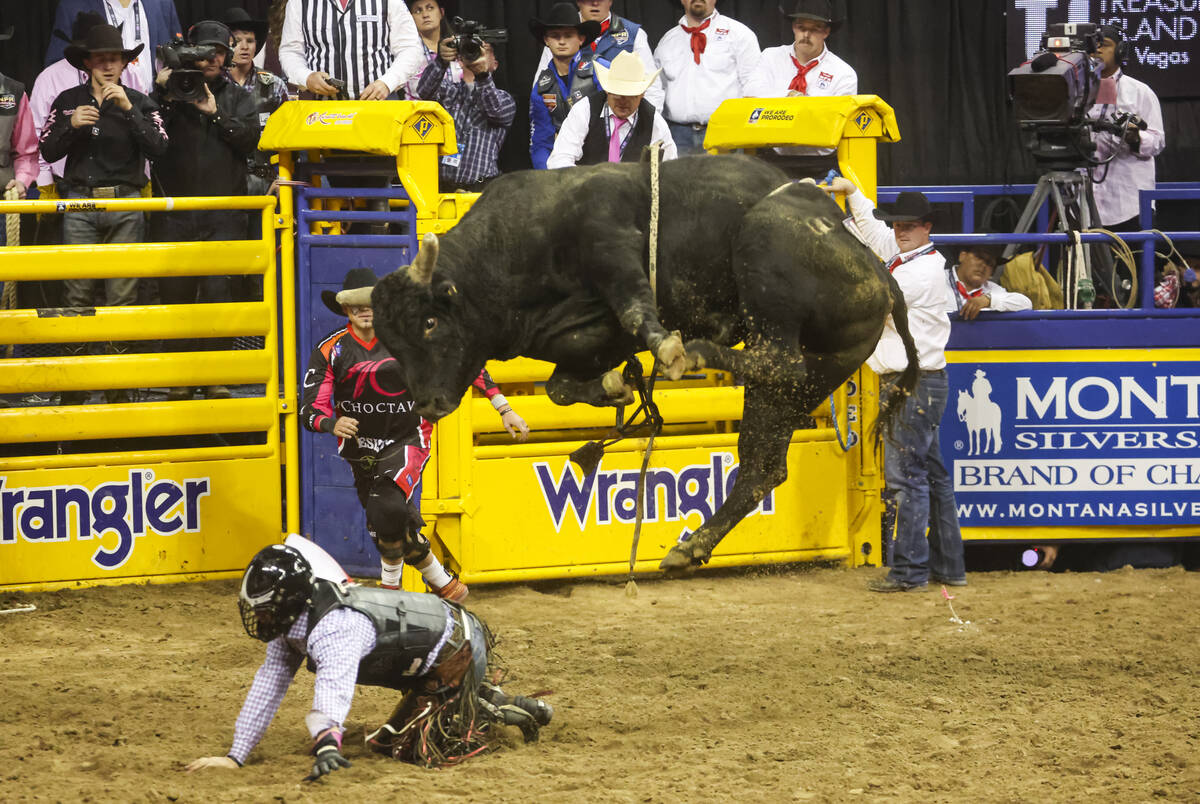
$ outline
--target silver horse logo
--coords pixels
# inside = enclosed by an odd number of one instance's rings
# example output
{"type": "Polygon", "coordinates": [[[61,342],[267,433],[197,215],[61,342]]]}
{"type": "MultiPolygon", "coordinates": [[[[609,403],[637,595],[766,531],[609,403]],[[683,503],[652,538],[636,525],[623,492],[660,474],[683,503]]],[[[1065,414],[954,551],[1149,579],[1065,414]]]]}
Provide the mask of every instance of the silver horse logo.
{"type": "Polygon", "coordinates": [[[963,390],[958,391],[957,411],[959,420],[966,425],[969,435],[969,457],[987,452],[999,453],[1002,445],[1001,431],[1002,413],[1000,406],[990,399],[992,387],[986,376],[986,372],[977,368],[970,392],[963,390]]]}

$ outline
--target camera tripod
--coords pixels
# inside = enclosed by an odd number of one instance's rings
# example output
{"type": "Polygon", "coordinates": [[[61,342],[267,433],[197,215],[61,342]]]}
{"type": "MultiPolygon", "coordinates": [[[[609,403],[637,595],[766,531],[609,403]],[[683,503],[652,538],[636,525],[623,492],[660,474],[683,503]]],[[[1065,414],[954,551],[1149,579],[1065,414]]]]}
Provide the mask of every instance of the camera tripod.
{"type": "MultiPolygon", "coordinates": [[[[1090,229],[1099,224],[1099,216],[1095,202],[1091,176],[1087,170],[1051,170],[1041,176],[1014,229],[1015,234],[1031,233],[1039,211],[1047,200],[1052,201],[1057,220],[1055,231],[1065,233],[1090,229]]],[[[1095,293],[1095,281],[1117,301],[1118,292],[1123,289],[1115,271],[1112,255],[1107,245],[1092,249],[1089,245],[1069,246],[1069,262],[1073,263],[1076,277],[1077,296],[1072,297],[1072,287],[1063,287],[1068,309],[1091,308],[1095,293]]],[[[1002,257],[1007,260],[1018,251],[1018,244],[1009,244],[1002,257]]]]}

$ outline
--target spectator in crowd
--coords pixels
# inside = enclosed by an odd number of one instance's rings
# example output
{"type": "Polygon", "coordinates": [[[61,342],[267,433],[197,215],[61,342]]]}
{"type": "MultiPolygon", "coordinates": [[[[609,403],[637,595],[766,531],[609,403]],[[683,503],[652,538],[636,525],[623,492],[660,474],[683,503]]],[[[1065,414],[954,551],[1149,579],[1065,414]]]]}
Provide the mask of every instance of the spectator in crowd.
{"type": "MultiPolygon", "coordinates": [[[[594,20],[600,24],[600,34],[590,45],[593,54],[606,64],[610,64],[621,52],[636,53],[645,65],[655,64],[648,37],[644,29],[636,23],[611,13],[612,0],[576,0],[581,21],[594,20]]],[[[658,77],[645,92],[646,98],[656,109],[661,110],[663,98],[662,78],[658,77]]],[[[534,82],[550,61],[551,55],[549,48],[544,46],[534,76],[534,82]]]]}
{"type": "Polygon", "coordinates": [[[654,142],[662,143],[662,159],[674,159],[677,155],[667,122],[644,95],[654,83],[660,71],[648,73],[640,57],[635,53],[620,51],[609,69],[602,65],[596,65],[597,77],[604,91],[599,95],[580,99],[565,120],[547,164],[549,168],[567,167],[578,164],[596,164],[604,162],[638,162],[644,148],[654,142]]]}
{"type": "MultiPolygon", "coordinates": [[[[28,189],[37,178],[38,166],[38,136],[31,111],[29,99],[22,83],[0,73],[0,180],[1,198],[15,190],[18,198],[25,198],[28,189]]],[[[0,43],[12,38],[12,28],[0,32],[0,43]]]]}
{"type": "Polygon", "coordinates": [[[1116,104],[1096,104],[1088,114],[1095,119],[1109,120],[1114,113],[1134,114],[1147,125],[1143,131],[1132,121],[1128,122],[1120,135],[1104,132],[1096,134],[1097,156],[1102,159],[1112,157],[1105,167],[1098,168],[1094,194],[1101,224],[1106,228],[1118,231],[1135,231],[1139,229],[1139,190],[1155,188],[1155,158],[1166,146],[1159,101],[1152,89],[1143,82],[1124,74],[1122,70],[1130,45],[1119,28],[1105,24],[1101,29],[1102,43],[1098,54],[1103,62],[1102,76],[1116,82],[1116,104]]]}
{"type": "MultiPolygon", "coordinates": [[[[30,96],[30,107],[35,128],[39,133],[43,130],[53,102],[65,90],[87,84],[91,79],[87,71],[76,68],[65,57],[43,69],[35,81],[30,96]]],[[[37,180],[40,198],[49,199],[58,197],[56,184],[61,181],[65,167],[65,158],[50,165],[39,152],[39,170],[37,180]]],[[[69,44],[82,45],[88,31],[95,25],[104,24],[103,16],[89,12],[82,12],[75,17],[71,29],[69,44]]],[[[120,77],[120,85],[144,94],[149,91],[149,85],[140,84],[140,72],[131,64],[126,66],[120,77]]],[[[61,31],[56,31],[54,37],[65,38],[61,31]]]]}
{"type": "MultiPolygon", "coordinates": [[[[322,291],[322,300],[333,313],[348,316],[348,325],[327,335],[313,350],[303,382],[300,420],[312,432],[336,435],[340,455],[349,463],[369,530],[381,556],[381,585],[398,589],[405,560],[411,563],[439,596],[459,603],[469,594],[466,585],[449,574],[430,550],[430,541],[420,532],[424,524],[420,514],[421,474],[429,453],[432,425],[413,410],[413,400],[404,386],[399,365],[375,336],[370,294],[378,278],[370,268],[356,268],[346,274],[341,292],[322,291]]],[[[489,397],[512,437],[525,441],[529,431],[484,370],[474,384],[489,397]]]]}
{"type": "MultiPolygon", "coordinates": [[[[157,104],[145,95],[121,84],[121,74],[142,49],[141,45],[126,51],[120,31],[111,25],[100,24],[90,27],[82,43],[66,47],[65,56],[71,65],[90,74],[88,83],[68,88],[55,97],[41,139],[41,152],[48,163],[66,159],[60,189],[63,198],[139,198],[146,182],[145,159],[159,157],[167,150],[167,137],[157,104]]],[[[144,240],[144,215],[139,211],[65,212],[63,224],[64,244],[133,243],[144,240]]],[[[137,301],[137,278],[109,278],[105,280],[106,303],[110,306],[131,305],[137,301]]],[[[95,279],[66,279],[64,300],[67,307],[92,307],[95,279]]],[[[86,391],[63,391],[61,404],[83,404],[91,394],[86,391]]],[[[129,392],[120,389],[107,392],[107,402],[129,402],[129,392]]],[[[80,344],[69,347],[69,354],[83,354],[87,346],[80,344]]],[[[109,353],[123,353],[126,347],[109,342],[109,353]]]]}
{"type": "Polygon", "coordinates": [[[665,87],[663,113],[671,128],[672,137],[680,155],[703,153],[703,142],[710,116],[723,101],[749,95],[760,58],[758,40],[751,29],[734,19],[716,12],[717,0],[680,0],[684,13],[678,24],[663,36],[654,52],[654,59],[663,72],[665,87]]]}
{"type": "Polygon", "coordinates": [[[287,4],[278,55],[287,80],[317,97],[335,98],[340,91],[329,79],[344,82],[344,90],[352,100],[385,100],[425,66],[420,38],[408,7],[403,2],[380,3],[376,0],[323,0],[319,2],[292,1],[287,4]],[[335,2],[340,6],[340,13],[330,5],[335,2]]]}
{"type": "Polygon", "coordinates": [[[313,741],[310,752],[315,758],[308,782],[352,764],[341,753],[345,724],[357,684],[402,691],[404,695],[388,722],[367,736],[367,747],[378,753],[427,766],[456,763],[486,748],[490,721],[520,726],[526,741],[537,740],[540,727],[550,723],[554,710],[543,701],[508,695],[485,678],[494,638],[485,623],[472,613],[424,594],[370,588],[318,578],[311,563],[294,547],[276,544],[266,547],[253,558],[245,571],[237,601],[246,634],[267,644],[265,660],[256,673],[236,722],[232,744],[226,755],[200,758],[187,765],[188,772],[211,767],[240,769],[266,731],[304,660],[315,676],[313,704],[304,720],[313,741]]]}
{"type": "MultiPolygon", "coordinates": [[[[273,112],[288,100],[287,86],[283,79],[269,71],[257,69],[253,61],[267,41],[267,21],[253,20],[243,8],[234,7],[225,11],[221,20],[230,30],[233,37],[232,61],[228,71],[232,83],[246,91],[254,101],[260,132],[273,112]]],[[[262,195],[268,193],[276,174],[270,163],[270,154],[256,149],[248,157],[248,195],[262,195]]]]}
{"type": "Polygon", "coordinates": [[[454,119],[458,153],[443,155],[439,168],[442,190],[482,191],[485,184],[501,173],[496,159],[515,115],[516,105],[512,96],[495,85],[493,74],[498,67],[492,44],[484,44],[479,58],[469,63],[462,62],[452,36],[443,39],[439,46],[438,58],[426,68],[419,82],[417,98],[439,102],[454,119]],[[460,64],[462,81],[446,81],[446,76],[453,64],[460,64]]]}
{"type": "MultiPolygon", "coordinates": [[[[138,76],[137,83],[130,82],[125,86],[149,88],[154,85],[157,48],[180,34],[182,30],[173,0],[59,0],[53,28],[63,32],[71,30],[73,20],[83,11],[101,15],[105,22],[121,30],[125,50],[139,50],[139,57],[130,64],[138,76]]],[[[52,37],[46,54],[45,65],[49,66],[63,57],[66,43],[57,37],[52,37]]]]}
{"type": "Polygon", "coordinates": [[[1200,260],[1189,257],[1180,277],[1180,291],[1177,302],[1177,306],[1183,308],[1195,308],[1200,307],[1200,276],[1194,268],[1200,266],[1200,260]]]}
{"type": "MultiPolygon", "coordinates": [[[[453,36],[453,32],[446,18],[445,10],[438,0],[409,0],[409,7],[419,34],[426,63],[424,67],[406,83],[405,92],[407,98],[411,100],[420,99],[418,88],[420,79],[429,65],[437,59],[439,51],[439,43],[447,37],[453,36]]],[[[443,74],[443,81],[452,82],[462,81],[463,67],[456,59],[443,74]]]]}
{"type": "Polygon", "coordinates": [[[584,97],[601,91],[595,78],[594,57],[588,46],[598,37],[600,26],[593,20],[580,21],[576,7],[569,3],[556,3],[544,21],[536,18],[530,20],[529,27],[534,36],[548,48],[552,58],[535,80],[530,97],[531,157],[534,169],[545,169],[558,132],[574,104],[584,97]]]}
{"type": "MultiPolygon", "coordinates": [[[[888,549],[890,570],[887,576],[868,583],[870,591],[897,592],[925,588],[930,580],[951,586],[966,586],[964,554],[951,478],[941,458],[939,427],[949,394],[944,349],[951,332],[946,310],[954,306],[946,279],[945,261],[929,240],[934,216],[928,200],[919,192],[902,192],[890,214],[882,214],[851,181],[838,176],[829,184],[834,191],[844,193],[854,224],[867,244],[885,262],[904,295],[908,316],[908,328],[917,347],[920,369],[916,391],[907,399],[893,432],[885,435],[885,477],[896,519],[895,532],[888,549]]],[[[880,404],[899,392],[896,382],[909,363],[895,323],[889,316],[882,337],[867,364],[880,375],[880,404]]]]}
{"type": "MultiPolygon", "coordinates": [[[[194,25],[188,32],[189,44],[213,46],[215,55],[194,65],[203,72],[205,98],[187,102],[173,97],[168,87],[171,70],[165,67],[157,76],[154,96],[162,108],[170,143],[165,153],[153,162],[154,192],[160,196],[239,196],[247,193],[247,163],[258,144],[259,128],[255,100],[232,81],[225,67],[232,49],[232,34],[224,23],[207,19],[194,25]]],[[[238,240],[247,236],[247,215],[234,211],[190,211],[158,213],[152,221],[154,239],[161,242],[238,240]]],[[[167,304],[233,301],[232,278],[227,274],[204,277],[165,277],[160,280],[161,299],[167,304]]],[[[178,346],[183,349],[226,349],[232,345],[222,338],[203,341],[185,341],[178,346]]],[[[191,399],[193,387],[173,388],[168,393],[168,400],[191,399]]],[[[207,398],[226,398],[231,395],[227,387],[218,385],[205,388],[207,398]]],[[[220,255],[214,255],[214,268],[220,267],[220,255]]]]}
{"type": "MultiPolygon", "coordinates": [[[[757,97],[805,96],[818,97],[853,95],[858,93],[857,74],[851,66],[832,52],[826,45],[827,38],[841,26],[842,20],[833,0],[797,0],[791,12],[785,15],[790,18],[794,40],[791,44],[764,49],[750,94],[757,97]]],[[[791,146],[774,149],[781,157],[782,167],[794,178],[810,177],[821,182],[839,174],[835,149],[804,146],[791,146]]]]}
{"type": "Polygon", "coordinates": [[[1000,261],[1001,249],[991,246],[980,244],[963,246],[959,251],[957,265],[948,270],[946,276],[953,300],[947,312],[957,312],[962,320],[974,320],[982,309],[993,310],[998,312],[1031,310],[1032,301],[1022,293],[1010,292],[991,279],[1000,261]]]}

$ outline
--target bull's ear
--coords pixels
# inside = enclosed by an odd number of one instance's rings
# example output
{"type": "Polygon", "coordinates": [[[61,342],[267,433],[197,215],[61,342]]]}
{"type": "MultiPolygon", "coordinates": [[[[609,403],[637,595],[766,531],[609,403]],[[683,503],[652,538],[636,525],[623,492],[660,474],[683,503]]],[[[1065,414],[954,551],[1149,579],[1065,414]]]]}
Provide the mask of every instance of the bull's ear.
{"type": "Polygon", "coordinates": [[[430,232],[423,237],[421,247],[409,270],[413,281],[422,285],[429,285],[432,277],[438,256],[439,247],[438,238],[434,233],[430,232]]]}
{"type": "Polygon", "coordinates": [[[440,282],[436,290],[435,295],[448,299],[452,299],[457,296],[458,290],[453,281],[447,279],[440,282]]]}

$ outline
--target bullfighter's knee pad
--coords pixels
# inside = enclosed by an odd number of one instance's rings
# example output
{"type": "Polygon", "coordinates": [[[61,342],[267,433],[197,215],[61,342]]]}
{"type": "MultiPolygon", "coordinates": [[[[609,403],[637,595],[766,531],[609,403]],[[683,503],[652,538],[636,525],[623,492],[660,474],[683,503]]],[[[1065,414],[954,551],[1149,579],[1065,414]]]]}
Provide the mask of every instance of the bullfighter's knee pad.
{"type": "Polygon", "coordinates": [[[417,506],[409,502],[402,490],[387,478],[383,476],[372,486],[365,508],[366,517],[374,540],[382,557],[393,563],[403,559],[412,565],[421,564],[429,554],[430,544],[420,531],[424,524],[417,506]]]}

